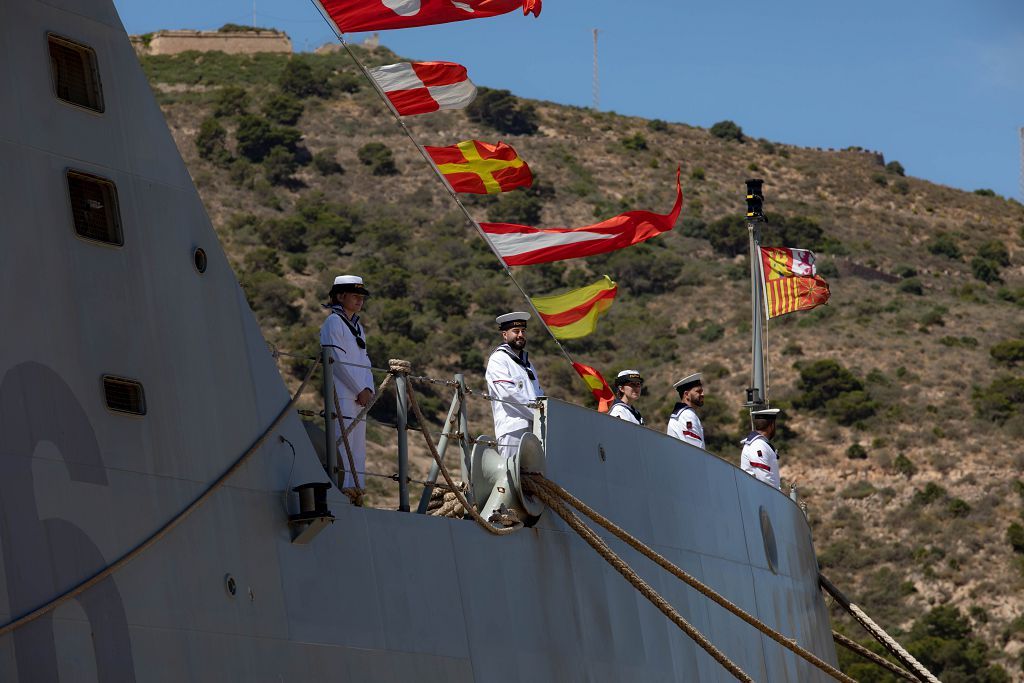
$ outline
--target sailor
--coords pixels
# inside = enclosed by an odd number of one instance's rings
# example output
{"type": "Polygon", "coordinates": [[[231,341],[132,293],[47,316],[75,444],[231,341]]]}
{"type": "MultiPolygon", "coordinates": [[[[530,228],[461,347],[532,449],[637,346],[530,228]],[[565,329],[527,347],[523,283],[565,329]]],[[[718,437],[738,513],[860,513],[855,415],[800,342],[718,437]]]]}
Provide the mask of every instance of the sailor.
{"type": "Polygon", "coordinates": [[[526,334],[527,322],[531,315],[526,312],[511,312],[497,317],[496,320],[504,342],[491,353],[486,366],[486,378],[489,394],[496,399],[491,402],[495,430],[499,452],[507,458],[514,456],[524,435],[533,429],[533,411],[529,404],[543,394],[536,372],[525,349],[527,340],[526,334]]]}
{"type": "Polygon", "coordinates": [[[702,449],[706,448],[703,428],[699,417],[695,409],[704,406],[704,392],[701,373],[695,373],[680,380],[673,385],[678,392],[680,401],[675,405],[667,427],[667,434],[702,449]]]}
{"type": "Polygon", "coordinates": [[[770,442],[776,433],[776,425],[777,417],[781,410],[777,409],[765,409],[751,412],[753,430],[741,442],[743,446],[741,454],[741,468],[746,472],[761,481],[779,489],[781,484],[777,452],[770,442]]]}
{"type": "MultiPolygon", "coordinates": [[[[320,330],[320,340],[322,348],[328,348],[332,359],[331,372],[337,406],[326,406],[326,413],[339,413],[339,428],[345,429],[364,407],[371,401],[374,394],[370,360],[366,348],[366,334],[358,316],[369,293],[361,277],[354,275],[342,275],[335,278],[326,308],[330,311],[320,330]]],[[[358,472],[365,471],[366,445],[366,422],[362,419],[347,437],[355,467],[358,472]]],[[[345,472],[342,489],[356,503],[360,481],[351,470],[342,440],[339,455],[339,464],[345,472]]]]}
{"type": "Polygon", "coordinates": [[[644,425],[644,420],[641,414],[634,405],[641,395],[644,381],[637,370],[626,370],[619,372],[615,382],[615,389],[616,397],[608,411],[608,415],[640,425],[644,425]]]}

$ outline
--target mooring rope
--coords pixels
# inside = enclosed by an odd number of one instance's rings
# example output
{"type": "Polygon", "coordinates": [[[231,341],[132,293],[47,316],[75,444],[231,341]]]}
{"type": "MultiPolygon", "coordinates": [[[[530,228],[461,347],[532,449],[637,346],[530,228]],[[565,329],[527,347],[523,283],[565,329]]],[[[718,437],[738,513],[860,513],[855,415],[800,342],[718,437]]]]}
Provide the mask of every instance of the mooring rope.
{"type": "Polygon", "coordinates": [[[523,478],[532,483],[535,491],[539,488],[544,488],[551,494],[565,501],[618,538],[714,602],[752,626],[765,635],[839,681],[846,683],[856,683],[856,681],[804,648],[739,607],[685,571],[615,524],[553,481],[537,474],[528,474],[523,478]]]}
{"type": "Polygon", "coordinates": [[[319,365],[319,359],[316,359],[313,365],[292,397],[266,429],[242,455],[199,496],[185,508],[146,539],[99,572],[29,613],[15,619],[0,627],[0,637],[5,635],[47,614],[66,602],[75,598],[121,569],[160,540],[181,523],[203,504],[262,447],[269,437],[289,414],[308,384],[314,372],[319,365]]]}
{"type": "Polygon", "coordinates": [[[559,498],[543,487],[537,485],[533,491],[549,508],[557,514],[607,562],[657,608],[698,645],[737,679],[749,683],[753,683],[753,679],[694,627],[666,600],[649,585],[594,532],[569,510],[559,498]]]}
{"type": "Polygon", "coordinates": [[[939,683],[941,682],[921,664],[893,638],[879,626],[855,604],[850,601],[842,592],[823,575],[819,573],[819,584],[866,630],[910,671],[917,679],[926,683],[939,683]]]}
{"type": "Polygon", "coordinates": [[[842,634],[833,630],[833,637],[835,642],[853,652],[877,665],[886,669],[903,679],[915,682],[919,680],[908,671],[884,658],[842,634]]]}

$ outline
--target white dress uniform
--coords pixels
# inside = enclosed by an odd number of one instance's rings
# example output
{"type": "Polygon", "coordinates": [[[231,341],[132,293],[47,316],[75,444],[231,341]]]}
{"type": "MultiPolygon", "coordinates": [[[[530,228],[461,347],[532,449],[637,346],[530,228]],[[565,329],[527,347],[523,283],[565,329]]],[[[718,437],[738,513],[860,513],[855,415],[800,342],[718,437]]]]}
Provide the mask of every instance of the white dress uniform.
{"type": "Polygon", "coordinates": [[[668,422],[666,433],[670,436],[703,449],[706,448],[704,433],[701,421],[695,410],[687,404],[679,402],[675,406],[668,422]]]}
{"type": "Polygon", "coordinates": [[[614,417],[639,425],[644,425],[644,420],[640,412],[631,406],[617,398],[612,404],[607,415],[614,417]]]}
{"type": "MultiPolygon", "coordinates": [[[[374,390],[374,383],[365,341],[365,331],[359,321],[358,315],[349,320],[341,306],[329,306],[331,312],[321,327],[320,334],[321,347],[330,348],[331,356],[335,361],[332,365],[334,389],[342,415],[339,420],[341,428],[346,428],[362,409],[355,400],[359,393],[366,389],[374,390]]],[[[356,470],[360,472],[365,471],[366,450],[366,423],[364,419],[358,423],[348,437],[356,470]]],[[[349,488],[357,485],[350,468],[343,440],[339,448],[339,465],[346,471],[342,488],[349,488]]],[[[365,482],[360,474],[359,485],[365,487],[365,482]]],[[[327,411],[335,413],[335,406],[328,406],[327,411]]]]}
{"type": "Polygon", "coordinates": [[[741,469],[757,479],[780,490],[781,482],[777,453],[766,437],[758,432],[754,431],[747,435],[741,442],[743,446],[741,457],[741,469]]]}
{"type": "Polygon", "coordinates": [[[499,452],[507,458],[515,455],[523,435],[532,430],[533,418],[533,409],[525,405],[544,395],[537,378],[537,374],[524,348],[521,354],[507,344],[502,344],[489,357],[485,373],[489,394],[502,401],[491,401],[495,432],[499,452]]]}

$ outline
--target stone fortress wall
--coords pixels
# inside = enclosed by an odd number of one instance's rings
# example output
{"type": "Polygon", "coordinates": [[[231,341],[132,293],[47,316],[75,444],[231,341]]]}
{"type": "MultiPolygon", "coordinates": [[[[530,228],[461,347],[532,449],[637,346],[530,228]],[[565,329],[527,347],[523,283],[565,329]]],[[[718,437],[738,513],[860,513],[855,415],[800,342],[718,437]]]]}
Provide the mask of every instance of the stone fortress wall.
{"type": "Polygon", "coordinates": [[[176,54],[188,51],[197,51],[201,52],[218,51],[235,54],[272,53],[292,53],[292,44],[290,38],[283,32],[272,30],[232,31],[162,30],[151,34],[130,36],[131,43],[139,55],[163,55],[176,54]]]}

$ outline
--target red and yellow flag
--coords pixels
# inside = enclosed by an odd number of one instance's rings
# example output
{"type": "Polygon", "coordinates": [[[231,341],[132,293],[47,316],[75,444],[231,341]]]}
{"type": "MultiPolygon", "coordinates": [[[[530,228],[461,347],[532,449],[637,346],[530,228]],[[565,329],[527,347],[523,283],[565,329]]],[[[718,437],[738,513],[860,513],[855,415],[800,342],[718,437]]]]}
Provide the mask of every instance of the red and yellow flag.
{"type": "Polygon", "coordinates": [[[607,412],[615,396],[613,392],[601,374],[595,369],[591,367],[580,363],[574,362],[573,367],[585,382],[595,398],[598,400],[598,408],[599,412],[607,412]]]}
{"type": "Polygon", "coordinates": [[[771,318],[800,310],[809,310],[826,303],[830,296],[829,284],[816,273],[814,253],[808,250],[772,247],[768,248],[761,247],[762,273],[766,305],[767,317],[771,318]]]}
{"type": "Polygon", "coordinates": [[[494,145],[474,140],[468,140],[449,147],[424,147],[455,192],[482,194],[492,194],[509,191],[519,187],[529,187],[533,180],[529,166],[521,159],[513,148],[502,142],[494,145]]]}
{"type": "Polygon", "coordinates": [[[555,337],[560,340],[581,338],[590,334],[596,329],[597,320],[610,308],[617,293],[617,284],[606,275],[600,280],[590,285],[559,295],[531,298],[535,307],[555,337]]]}

